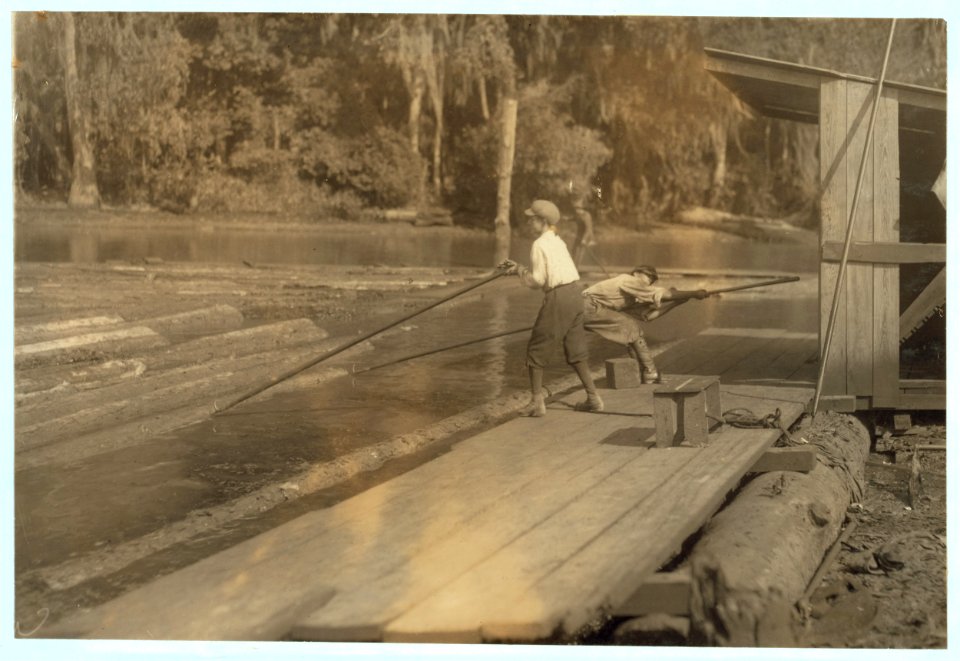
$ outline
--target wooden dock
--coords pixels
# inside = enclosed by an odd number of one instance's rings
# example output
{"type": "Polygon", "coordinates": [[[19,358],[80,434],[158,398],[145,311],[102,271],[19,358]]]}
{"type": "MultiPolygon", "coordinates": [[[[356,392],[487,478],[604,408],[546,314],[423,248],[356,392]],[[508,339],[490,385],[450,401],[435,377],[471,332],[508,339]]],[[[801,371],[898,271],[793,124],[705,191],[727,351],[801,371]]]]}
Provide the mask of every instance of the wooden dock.
{"type": "MultiPolygon", "coordinates": [[[[708,519],[781,434],[778,429],[744,429],[725,426],[712,433],[706,446],[654,448],[653,385],[601,392],[608,408],[602,415],[572,411],[579,392],[551,402],[545,419],[516,418],[457,444],[449,453],[327,509],[310,513],[54,626],[48,635],[96,638],[457,642],[538,641],[570,633],[627,601],[708,519]]],[[[812,397],[812,387],[773,387],[801,374],[816,336],[718,332],[704,334],[661,356],[670,380],[687,378],[673,368],[689,362],[688,374],[720,374],[722,409],[744,408],[761,417],[779,410],[784,427],[797,420],[812,397]],[[737,382],[748,375],[765,378],[763,386],[737,382]],[[762,369],[750,370],[760,359],[753,352],[767,350],[762,369]]]]}

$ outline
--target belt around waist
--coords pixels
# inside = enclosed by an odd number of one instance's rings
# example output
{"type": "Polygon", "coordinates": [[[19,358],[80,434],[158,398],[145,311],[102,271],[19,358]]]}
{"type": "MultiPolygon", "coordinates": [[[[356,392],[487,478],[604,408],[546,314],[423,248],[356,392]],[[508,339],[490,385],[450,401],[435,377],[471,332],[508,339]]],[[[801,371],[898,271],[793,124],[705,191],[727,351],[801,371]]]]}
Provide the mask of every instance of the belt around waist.
{"type": "Polygon", "coordinates": [[[574,284],[580,281],[576,280],[566,283],[564,283],[545,289],[545,294],[550,292],[566,286],[574,284]]]}

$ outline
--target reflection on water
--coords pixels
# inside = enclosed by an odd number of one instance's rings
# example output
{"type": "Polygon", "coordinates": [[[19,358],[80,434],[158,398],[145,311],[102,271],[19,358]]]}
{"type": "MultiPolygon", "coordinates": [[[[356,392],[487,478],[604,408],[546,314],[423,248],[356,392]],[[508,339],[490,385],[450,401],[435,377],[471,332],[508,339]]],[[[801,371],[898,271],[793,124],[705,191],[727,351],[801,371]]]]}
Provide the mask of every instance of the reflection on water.
{"type": "MultiPolygon", "coordinates": [[[[288,230],[270,232],[230,229],[205,228],[191,231],[179,229],[107,229],[72,227],[37,227],[23,224],[16,227],[16,261],[63,262],[96,262],[158,258],[168,261],[235,263],[244,260],[257,263],[440,266],[465,267],[486,267],[492,263],[494,250],[493,235],[476,232],[447,231],[427,227],[413,240],[392,233],[351,229],[347,232],[335,225],[321,231],[304,232],[288,230]]],[[[585,263],[598,259],[608,265],[629,265],[651,263],[663,268],[704,269],[747,269],[773,271],[810,272],[817,270],[817,256],[814,246],[786,243],[748,243],[739,240],[712,241],[704,234],[685,241],[666,240],[661,238],[632,241],[603,242],[588,252],[585,263]]],[[[518,236],[512,242],[511,257],[523,262],[528,260],[530,239],[518,236]]]]}

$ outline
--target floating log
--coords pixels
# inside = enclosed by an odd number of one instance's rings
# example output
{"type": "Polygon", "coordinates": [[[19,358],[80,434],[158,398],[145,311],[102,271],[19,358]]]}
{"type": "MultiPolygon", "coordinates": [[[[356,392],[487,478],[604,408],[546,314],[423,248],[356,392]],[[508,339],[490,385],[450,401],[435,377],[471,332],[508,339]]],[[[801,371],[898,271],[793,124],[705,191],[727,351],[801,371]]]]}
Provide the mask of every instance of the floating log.
{"type": "Polygon", "coordinates": [[[16,327],[14,331],[15,345],[43,342],[94,330],[101,330],[105,327],[112,327],[127,323],[122,317],[115,315],[101,315],[95,316],[46,322],[16,327]]]}
{"type": "Polygon", "coordinates": [[[206,335],[236,329],[242,326],[244,320],[241,312],[232,306],[224,304],[168,315],[143,320],[138,322],[164,335],[206,335]]]}
{"type": "MultiPolygon", "coordinates": [[[[262,378],[272,370],[283,370],[313,354],[305,350],[289,353],[267,368],[259,365],[201,382],[170,387],[156,393],[157,399],[124,400],[59,418],[58,423],[36,426],[17,435],[16,461],[17,471],[38,466],[68,463],[98,454],[141,444],[161,434],[207,419],[218,400],[227,400],[248,388],[250,382],[262,378]]],[[[318,368],[313,381],[332,379],[347,374],[344,368],[318,368]]]]}
{"type": "Polygon", "coordinates": [[[172,346],[165,350],[144,355],[143,358],[148,370],[158,370],[206,361],[219,357],[231,356],[238,357],[320,342],[329,336],[327,332],[308,319],[296,319],[288,321],[267,324],[196,339],[172,346]]]}
{"type": "Polygon", "coordinates": [[[870,444],[869,432],[856,418],[831,412],[818,415],[815,423],[794,432],[818,448],[818,466],[808,473],[774,471],[761,474],[748,483],[728,506],[710,521],[688,558],[693,578],[691,605],[691,633],[695,643],[722,646],[791,646],[794,642],[793,626],[794,608],[839,533],[849,503],[862,497],[864,467],[870,444]]]}
{"type": "Polygon", "coordinates": [[[89,333],[49,341],[15,346],[15,367],[19,369],[39,365],[55,363],[66,364],[83,361],[105,356],[123,356],[134,352],[166,345],[168,341],[150,328],[143,326],[133,326],[125,328],[89,333]]]}
{"type": "MultiPolygon", "coordinates": [[[[238,389],[248,388],[250,383],[288,369],[293,364],[300,363],[326,346],[337,346],[338,340],[329,340],[318,345],[282,348],[278,350],[239,357],[228,356],[194,365],[145,374],[138,379],[95,390],[87,390],[66,397],[61,392],[51,393],[47,400],[35,396],[30,404],[17,411],[16,451],[20,452],[57,442],[67,438],[111,427],[149,415],[178,408],[196,401],[209,415],[217,399],[235,395],[238,389]]],[[[333,371],[311,373],[303,383],[309,385],[347,372],[344,368],[333,371]]]]}
{"type": "Polygon", "coordinates": [[[112,360],[94,364],[86,363],[73,366],[45,366],[29,370],[22,370],[15,375],[15,399],[18,407],[28,405],[38,397],[43,397],[58,393],[69,393],[104,387],[138,376],[147,369],[143,361],[136,358],[112,360]]]}

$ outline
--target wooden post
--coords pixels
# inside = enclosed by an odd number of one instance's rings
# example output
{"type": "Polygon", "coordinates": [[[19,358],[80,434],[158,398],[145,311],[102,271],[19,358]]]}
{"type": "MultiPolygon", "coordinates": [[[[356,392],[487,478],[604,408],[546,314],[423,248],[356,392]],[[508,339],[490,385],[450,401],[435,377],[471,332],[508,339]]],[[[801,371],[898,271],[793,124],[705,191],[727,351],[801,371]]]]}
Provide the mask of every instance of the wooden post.
{"type": "Polygon", "coordinates": [[[498,180],[497,203],[497,215],[495,221],[495,237],[496,245],[495,250],[494,263],[498,264],[509,257],[510,251],[510,200],[513,163],[514,159],[518,104],[516,98],[512,95],[505,95],[501,103],[501,127],[499,157],[497,171],[498,180]]]}

